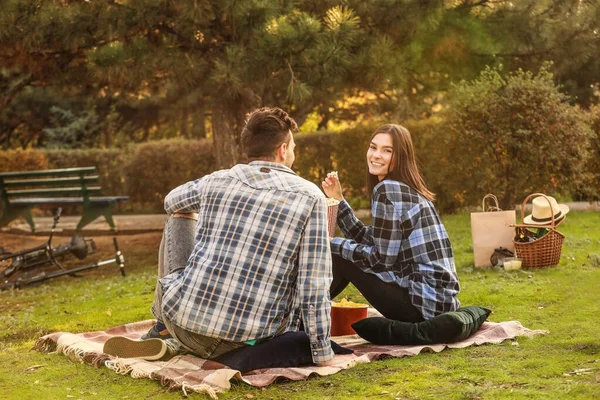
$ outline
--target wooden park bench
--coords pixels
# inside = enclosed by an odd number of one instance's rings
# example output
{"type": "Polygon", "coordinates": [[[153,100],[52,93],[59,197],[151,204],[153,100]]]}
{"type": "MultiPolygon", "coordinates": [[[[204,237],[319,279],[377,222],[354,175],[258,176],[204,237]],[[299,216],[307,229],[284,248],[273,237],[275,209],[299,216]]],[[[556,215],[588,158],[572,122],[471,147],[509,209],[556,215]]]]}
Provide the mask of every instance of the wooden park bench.
{"type": "Polygon", "coordinates": [[[91,194],[101,192],[101,186],[89,186],[100,181],[96,167],[82,167],[80,168],[57,169],[34,171],[8,172],[0,173],[0,193],[2,208],[0,216],[0,228],[22,215],[35,233],[35,225],[30,211],[33,206],[48,206],[83,205],[83,214],[75,230],[79,231],[85,226],[100,216],[104,217],[114,232],[116,228],[112,216],[112,210],[116,203],[128,200],[127,196],[112,196],[92,197],[91,194]]]}

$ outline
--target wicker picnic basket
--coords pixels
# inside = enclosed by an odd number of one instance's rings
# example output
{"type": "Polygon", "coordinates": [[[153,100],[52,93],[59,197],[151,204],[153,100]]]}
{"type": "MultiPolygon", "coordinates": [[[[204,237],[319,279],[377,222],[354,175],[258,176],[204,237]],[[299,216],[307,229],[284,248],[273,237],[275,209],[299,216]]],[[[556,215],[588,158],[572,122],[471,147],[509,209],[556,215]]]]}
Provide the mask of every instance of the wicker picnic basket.
{"type": "MultiPolygon", "coordinates": [[[[515,225],[516,233],[516,238],[522,233],[525,237],[533,235],[527,228],[546,228],[547,232],[541,237],[529,242],[521,242],[513,240],[516,255],[522,259],[522,263],[524,267],[539,268],[557,265],[560,260],[563,242],[565,236],[556,230],[556,222],[552,215],[551,224],[546,226],[532,225],[515,225]]],[[[523,202],[521,209],[521,221],[525,220],[525,207],[529,199],[533,197],[542,196],[548,200],[553,216],[556,210],[552,210],[552,205],[545,195],[540,193],[535,193],[528,196],[523,202]]]]}

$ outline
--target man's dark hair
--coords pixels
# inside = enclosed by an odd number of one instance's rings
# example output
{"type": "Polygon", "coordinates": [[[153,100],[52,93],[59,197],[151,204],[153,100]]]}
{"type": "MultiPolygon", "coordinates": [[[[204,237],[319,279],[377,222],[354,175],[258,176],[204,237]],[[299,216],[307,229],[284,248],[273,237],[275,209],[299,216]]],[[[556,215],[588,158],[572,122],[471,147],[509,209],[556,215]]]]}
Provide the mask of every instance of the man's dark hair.
{"type": "Polygon", "coordinates": [[[247,114],[246,125],[242,131],[241,136],[242,149],[250,161],[257,158],[270,158],[275,157],[277,148],[283,143],[289,143],[290,139],[289,131],[295,132],[299,129],[296,123],[286,112],[279,108],[264,107],[247,114]]]}

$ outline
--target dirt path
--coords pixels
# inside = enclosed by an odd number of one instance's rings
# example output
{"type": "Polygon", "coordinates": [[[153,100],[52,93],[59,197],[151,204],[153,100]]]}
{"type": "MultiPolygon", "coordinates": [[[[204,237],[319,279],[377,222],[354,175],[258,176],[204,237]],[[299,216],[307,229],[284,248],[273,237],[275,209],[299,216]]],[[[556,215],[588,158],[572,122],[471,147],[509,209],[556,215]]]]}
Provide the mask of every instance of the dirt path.
{"type": "MultiPolygon", "coordinates": [[[[145,269],[156,269],[158,252],[161,236],[160,232],[144,233],[118,236],[118,243],[125,260],[126,272],[133,272],[145,269]]],[[[68,268],[86,265],[102,260],[106,260],[115,257],[115,251],[112,236],[90,236],[96,244],[97,252],[89,255],[83,260],[72,258],[64,264],[68,268]]],[[[0,233],[0,246],[7,252],[16,252],[45,244],[47,237],[29,235],[0,233]]],[[[115,264],[111,264],[95,269],[87,270],[81,273],[86,276],[93,276],[106,274],[107,269],[113,270],[117,273],[117,268],[115,264]]],[[[70,237],[58,236],[52,242],[53,247],[70,241],[70,237]]],[[[0,272],[11,264],[0,262],[0,272]]],[[[47,269],[54,270],[57,268],[53,267],[47,269]]],[[[42,270],[36,269],[37,274],[42,270]]]]}

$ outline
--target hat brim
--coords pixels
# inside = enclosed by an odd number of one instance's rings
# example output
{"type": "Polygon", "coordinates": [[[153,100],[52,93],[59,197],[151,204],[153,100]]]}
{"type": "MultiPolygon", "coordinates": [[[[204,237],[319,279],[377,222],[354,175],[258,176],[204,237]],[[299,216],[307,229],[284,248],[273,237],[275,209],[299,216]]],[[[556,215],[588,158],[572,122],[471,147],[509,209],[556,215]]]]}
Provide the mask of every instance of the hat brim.
{"type": "MultiPolygon", "coordinates": [[[[552,226],[552,220],[542,222],[534,221],[532,213],[524,218],[523,223],[527,225],[546,226],[552,226]]],[[[559,217],[555,219],[555,225],[557,226],[561,224],[564,220],[564,218],[569,211],[569,207],[564,204],[558,204],[559,209],[561,213],[559,217]]]]}

